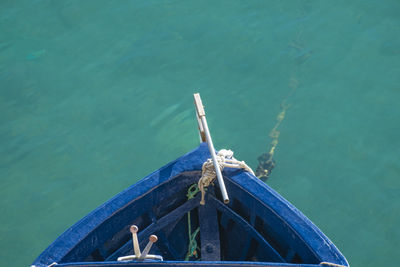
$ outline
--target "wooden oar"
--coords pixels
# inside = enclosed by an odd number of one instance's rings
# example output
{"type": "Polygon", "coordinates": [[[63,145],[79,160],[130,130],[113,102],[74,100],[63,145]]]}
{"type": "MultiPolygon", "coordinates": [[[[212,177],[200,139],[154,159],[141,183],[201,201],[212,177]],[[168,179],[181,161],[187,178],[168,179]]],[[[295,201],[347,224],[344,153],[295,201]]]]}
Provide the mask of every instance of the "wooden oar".
{"type": "Polygon", "coordinates": [[[218,182],[222,195],[223,200],[225,204],[229,204],[229,199],[224,182],[221,171],[218,164],[215,151],[207,123],[205,116],[205,112],[199,93],[195,93],[197,94],[194,94],[194,100],[196,109],[197,117],[200,118],[199,128],[201,136],[205,135],[208,146],[212,159],[215,170],[217,177],[218,182]],[[205,132],[201,132],[202,129],[205,132]],[[200,126],[201,124],[202,128],[200,126]]]}

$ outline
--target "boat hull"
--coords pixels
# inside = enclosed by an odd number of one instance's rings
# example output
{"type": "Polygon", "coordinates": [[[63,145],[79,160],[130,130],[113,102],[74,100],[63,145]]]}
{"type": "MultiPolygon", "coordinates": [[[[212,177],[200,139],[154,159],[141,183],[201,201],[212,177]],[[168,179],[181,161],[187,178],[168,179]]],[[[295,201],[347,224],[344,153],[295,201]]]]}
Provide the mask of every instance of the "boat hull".
{"type": "Polygon", "coordinates": [[[198,148],[152,173],[105,203],[67,230],[36,259],[33,266],[47,266],[55,262],[59,266],[131,266],[135,265],[158,266],[182,266],[191,265],[202,267],[206,265],[241,266],[314,266],[322,262],[328,262],[348,266],[346,259],[328,238],[309,220],[297,209],[267,185],[249,173],[239,170],[226,168],[223,173],[227,190],[231,199],[227,206],[222,202],[217,185],[209,187],[206,197],[206,205],[199,205],[200,194],[189,200],[187,194],[188,188],[200,179],[202,163],[210,157],[207,147],[203,142],[198,148]],[[133,250],[129,228],[133,223],[139,227],[139,241],[143,248],[149,235],[157,234],[160,240],[152,247],[151,254],[163,255],[164,262],[116,262],[118,257],[133,254],[133,250]],[[189,236],[189,227],[192,232],[199,227],[199,234],[196,239],[198,254],[190,257],[190,261],[183,261],[188,252],[189,236]],[[188,219],[189,212],[191,220],[189,226],[188,219]],[[201,257],[202,262],[195,261],[201,257]]]}

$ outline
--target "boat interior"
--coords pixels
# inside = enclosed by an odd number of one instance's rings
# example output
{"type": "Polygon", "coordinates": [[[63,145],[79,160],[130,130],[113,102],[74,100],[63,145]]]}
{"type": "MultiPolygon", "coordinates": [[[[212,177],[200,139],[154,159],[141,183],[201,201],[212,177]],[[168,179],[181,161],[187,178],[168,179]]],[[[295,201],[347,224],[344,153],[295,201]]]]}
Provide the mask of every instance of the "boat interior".
{"type": "Polygon", "coordinates": [[[116,261],[121,257],[135,254],[130,229],[131,225],[136,225],[139,230],[137,235],[141,249],[145,247],[150,235],[156,235],[159,239],[151,248],[151,254],[161,256],[164,261],[221,261],[320,264],[321,260],[296,231],[271,209],[240,185],[227,177],[224,178],[230,197],[230,204],[224,204],[219,194],[218,185],[208,187],[205,197],[205,205],[200,205],[201,192],[196,193],[194,188],[201,175],[201,171],[189,171],[180,174],[159,184],[146,193],[124,205],[110,217],[95,228],[66,253],[58,263],[74,267],[74,263],[95,262],[109,262],[116,261]]]}

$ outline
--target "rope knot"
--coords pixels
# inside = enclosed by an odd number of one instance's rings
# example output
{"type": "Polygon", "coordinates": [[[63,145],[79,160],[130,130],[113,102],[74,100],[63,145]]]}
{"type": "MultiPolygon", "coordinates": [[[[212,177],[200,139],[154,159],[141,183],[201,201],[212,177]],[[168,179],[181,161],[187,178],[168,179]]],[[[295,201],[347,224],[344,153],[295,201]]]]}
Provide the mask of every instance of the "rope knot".
{"type": "MultiPolygon", "coordinates": [[[[201,199],[200,204],[203,205],[205,204],[205,192],[207,187],[215,181],[216,177],[216,172],[211,157],[203,163],[202,168],[202,175],[198,182],[198,187],[201,192],[201,199]]],[[[254,173],[248,165],[244,161],[240,161],[236,160],[233,156],[233,151],[224,149],[221,149],[216,155],[218,166],[222,172],[225,167],[238,168],[244,169],[254,175],[254,173]]]]}

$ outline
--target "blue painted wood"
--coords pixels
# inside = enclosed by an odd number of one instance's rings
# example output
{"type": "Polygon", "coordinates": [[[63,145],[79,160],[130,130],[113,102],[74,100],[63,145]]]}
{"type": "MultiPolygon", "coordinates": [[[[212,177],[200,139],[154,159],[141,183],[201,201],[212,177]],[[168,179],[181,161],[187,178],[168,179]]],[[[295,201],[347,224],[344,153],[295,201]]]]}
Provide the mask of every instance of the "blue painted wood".
{"type": "MultiPolygon", "coordinates": [[[[147,227],[143,230],[138,233],[138,238],[141,245],[147,242],[147,238],[152,234],[156,234],[160,235],[160,230],[175,222],[176,222],[184,216],[190,211],[195,208],[199,206],[200,196],[201,195],[197,195],[196,197],[186,202],[177,208],[158,220],[154,222],[147,227]]],[[[131,239],[120,248],[107,258],[107,260],[116,260],[119,256],[124,255],[133,254],[133,244],[131,239]]],[[[171,253],[176,255],[179,253],[171,253]]]]}
{"type": "MultiPolygon", "coordinates": [[[[276,262],[286,262],[269,243],[245,220],[235,212],[227,206],[215,198],[210,198],[210,200],[216,209],[220,210],[223,215],[230,219],[236,224],[240,226],[242,230],[240,233],[247,238],[250,237],[256,241],[263,249],[264,255],[268,257],[269,261],[276,262]]],[[[242,246],[242,245],[239,241],[237,245],[242,246]]]]}
{"type": "Polygon", "coordinates": [[[298,210],[268,186],[253,176],[245,172],[226,168],[223,173],[226,185],[231,201],[228,206],[222,204],[218,188],[208,191],[207,198],[210,206],[203,209],[198,207],[199,196],[188,201],[186,196],[188,188],[200,178],[202,163],[210,156],[206,144],[201,144],[198,148],[161,168],[128,188],[90,213],[63,233],[37,258],[33,264],[40,267],[56,262],[61,266],[122,266],[145,265],[182,266],[190,265],[202,267],[208,264],[226,266],[318,266],[318,262],[325,261],[348,266],[346,259],[326,236],[298,210]],[[203,228],[201,235],[206,242],[218,243],[218,239],[210,236],[219,236],[221,261],[183,262],[188,249],[188,227],[186,214],[191,209],[192,229],[203,228]],[[159,242],[152,247],[151,253],[163,255],[165,262],[142,262],[120,263],[114,262],[117,257],[132,254],[131,235],[128,228],[133,224],[139,225],[139,242],[143,248],[150,234],[159,235],[159,242]],[[202,217],[205,212],[211,219],[209,223],[202,217]],[[218,227],[212,225],[216,220],[218,227]]]}
{"type": "Polygon", "coordinates": [[[201,249],[201,257],[202,261],[221,261],[220,249],[219,226],[217,212],[216,208],[213,202],[210,202],[211,198],[211,194],[207,194],[205,200],[207,204],[199,206],[199,219],[200,227],[201,249]]]}
{"type": "Polygon", "coordinates": [[[330,240],[305,216],[296,208],[276,192],[260,180],[254,178],[249,173],[236,171],[231,169],[226,169],[225,174],[229,178],[227,188],[233,190],[238,199],[244,198],[246,202],[251,201],[257,216],[264,226],[259,227],[259,232],[270,233],[274,241],[280,240],[286,243],[277,244],[282,250],[284,255],[291,249],[295,250],[298,254],[296,258],[300,256],[302,262],[320,262],[324,261],[331,262],[347,266],[348,264],[345,258],[330,240]]]}

